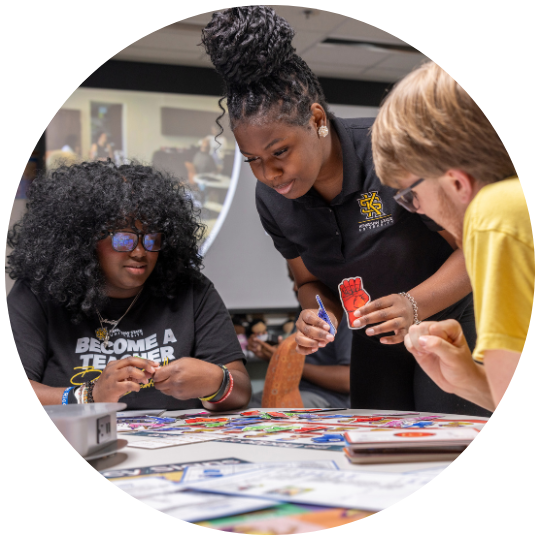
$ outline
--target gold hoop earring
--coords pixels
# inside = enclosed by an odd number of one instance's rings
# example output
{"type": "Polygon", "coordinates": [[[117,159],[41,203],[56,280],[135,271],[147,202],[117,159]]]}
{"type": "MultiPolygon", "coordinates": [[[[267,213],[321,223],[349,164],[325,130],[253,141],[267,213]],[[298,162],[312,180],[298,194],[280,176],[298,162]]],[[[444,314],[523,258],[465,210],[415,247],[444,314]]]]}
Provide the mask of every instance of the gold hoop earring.
{"type": "Polygon", "coordinates": [[[318,132],[317,132],[319,136],[324,138],[325,137],[328,135],[329,131],[326,125],[323,125],[318,128],[318,132]]]}

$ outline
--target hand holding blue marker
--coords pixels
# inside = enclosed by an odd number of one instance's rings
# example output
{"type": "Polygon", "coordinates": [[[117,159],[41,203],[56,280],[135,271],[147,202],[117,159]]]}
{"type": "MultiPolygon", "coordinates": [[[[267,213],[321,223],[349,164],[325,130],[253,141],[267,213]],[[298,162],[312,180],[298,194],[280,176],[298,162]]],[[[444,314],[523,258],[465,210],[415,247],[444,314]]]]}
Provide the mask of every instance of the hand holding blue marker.
{"type": "Polygon", "coordinates": [[[336,332],[336,330],[329,317],[325,309],[321,299],[318,294],[317,296],[316,294],[316,299],[320,307],[320,308],[317,315],[320,318],[330,326],[329,333],[333,336],[335,336],[336,332]]]}

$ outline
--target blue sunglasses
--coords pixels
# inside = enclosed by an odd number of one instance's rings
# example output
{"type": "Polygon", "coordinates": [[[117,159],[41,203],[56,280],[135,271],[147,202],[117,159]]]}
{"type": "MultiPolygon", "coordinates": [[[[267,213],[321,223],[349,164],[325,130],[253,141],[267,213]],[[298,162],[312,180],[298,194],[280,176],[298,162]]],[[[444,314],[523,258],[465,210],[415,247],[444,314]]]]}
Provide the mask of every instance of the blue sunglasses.
{"type": "Polygon", "coordinates": [[[117,231],[108,233],[112,238],[112,246],[115,251],[122,252],[131,252],[137,247],[140,237],[142,237],[142,244],[146,251],[157,252],[161,250],[163,245],[164,237],[163,233],[159,232],[153,233],[141,233],[117,231]]]}

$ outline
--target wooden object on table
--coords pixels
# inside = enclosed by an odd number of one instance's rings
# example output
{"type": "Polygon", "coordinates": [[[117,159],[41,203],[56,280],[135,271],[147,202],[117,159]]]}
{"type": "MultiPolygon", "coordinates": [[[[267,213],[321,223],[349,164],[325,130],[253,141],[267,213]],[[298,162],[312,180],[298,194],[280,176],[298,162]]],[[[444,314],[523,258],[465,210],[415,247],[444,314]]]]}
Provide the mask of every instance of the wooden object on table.
{"type": "Polygon", "coordinates": [[[303,403],[299,389],[299,385],[304,367],[305,356],[296,352],[296,343],[294,335],[285,339],[277,348],[270,361],[266,375],[262,398],[262,407],[303,408],[303,403]]]}

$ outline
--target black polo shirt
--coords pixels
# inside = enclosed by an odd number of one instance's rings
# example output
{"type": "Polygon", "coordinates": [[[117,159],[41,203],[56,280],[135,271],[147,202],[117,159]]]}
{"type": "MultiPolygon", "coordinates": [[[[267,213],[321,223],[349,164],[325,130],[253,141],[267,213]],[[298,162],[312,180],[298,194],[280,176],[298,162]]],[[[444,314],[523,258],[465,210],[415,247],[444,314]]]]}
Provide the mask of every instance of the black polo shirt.
{"type": "MultiPolygon", "coordinates": [[[[305,195],[291,201],[259,181],[256,185],[256,204],[263,227],[272,238],[276,249],[287,259],[301,257],[308,270],[339,296],[339,285],[344,279],[362,277],[364,288],[372,299],[412,289],[433,275],[454,251],[437,231],[441,228],[424,216],[408,212],[394,201],[395,190],[383,185],[375,174],[371,149],[370,129],[373,119],[336,119],[330,121],[341,142],[343,161],[343,189],[329,204],[313,188],[305,195]]],[[[442,319],[462,311],[463,306],[454,305],[431,318],[442,319]]],[[[459,303],[471,301],[468,297],[459,303]]]]}

